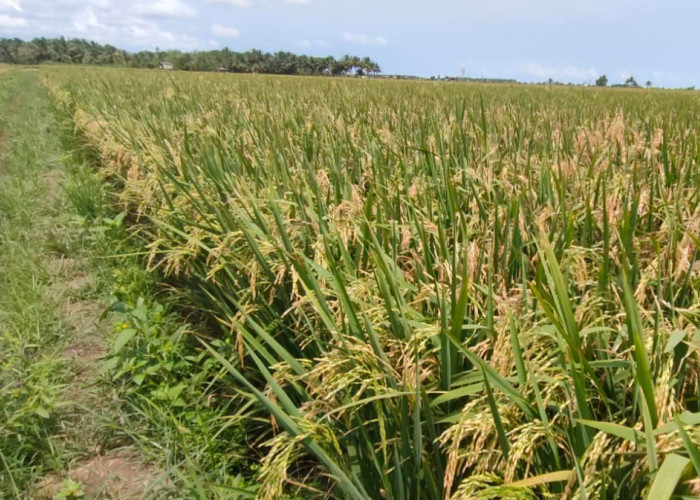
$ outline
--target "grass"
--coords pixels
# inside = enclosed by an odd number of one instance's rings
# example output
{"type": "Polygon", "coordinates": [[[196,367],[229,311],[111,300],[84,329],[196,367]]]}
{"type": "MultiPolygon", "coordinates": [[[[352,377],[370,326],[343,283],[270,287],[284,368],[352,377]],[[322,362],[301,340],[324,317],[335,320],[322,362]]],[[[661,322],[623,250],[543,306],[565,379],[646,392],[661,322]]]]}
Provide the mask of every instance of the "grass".
{"type": "Polygon", "coordinates": [[[51,123],[42,117],[41,98],[48,102],[45,91],[26,73],[14,72],[0,78],[0,105],[2,109],[2,157],[0,164],[0,351],[0,397],[4,403],[0,412],[0,495],[10,498],[19,497],[25,486],[44,470],[51,467],[59,442],[60,425],[58,416],[68,403],[63,391],[71,373],[70,363],[61,353],[68,340],[68,325],[61,321],[58,298],[51,291],[52,271],[47,268],[47,234],[53,230],[52,225],[63,223],[57,215],[56,199],[49,192],[49,180],[43,175],[58,161],[56,143],[50,132],[51,123]],[[27,88],[27,92],[18,92],[21,87],[27,88]]]}
{"type": "Polygon", "coordinates": [[[234,472],[242,467],[227,444],[225,455],[213,437],[238,441],[242,428],[230,420],[222,430],[221,410],[213,408],[206,387],[218,373],[213,361],[205,365],[197,360],[185,322],[158,301],[168,301],[136,255],[117,258],[113,255],[136,253],[125,233],[123,214],[115,213],[109,203],[108,185],[88,164],[55,118],[50,98],[34,72],[15,70],[0,76],[0,399],[0,498],[23,498],[212,498],[212,488],[201,494],[202,484],[217,482],[221,498],[251,498],[247,484],[234,472]],[[111,464],[112,470],[103,470],[102,463],[111,464]],[[124,343],[126,330],[134,334],[124,343]],[[109,474],[128,475],[113,480],[109,474]]]}
{"type": "Polygon", "coordinates": [[[132,232],[144,241],[151,269],[163,273],[181,311],[197,319],[197,365],[214,397],[226,397],[220,428],[226,430],[226,414],[247,423],[246,458],[259,462],[259,497],[428,499],[692,497],[697,494],[698,398],[698,248],[700,188],[698,132],[700,97],[690,92],[612,90],[185,74],[53,68],[42,71],[45,82],[76,130],[85,151],[111,185],[132,232]]]}
{"type": "Polygon", "coordinates": [[[235,451],[246,438],[243,425],[227,411],[231,405],[224,395],[214,394],[211,388],[219,376],[220,368],[195,348],[191,325],[174,311],[172,294],[159,288],[158,275],[145,270],[139,246],[142,241],[138,234],[126,234],[125,212],[117,212],[112,201],[111,184],[89,166],[90,151],[82,149],[80,141],[70,135],[70,124],[61,123],[69,129],[63,135],[64,147],[71,152],[67,181],[64,187],[66,199],[75,213],[82,232],[82,240],[97,272],[101,273],[109,297],[104,298],[109,307],[104,314],[113,326],[113,333],[106,338],[108,346],[97,365],[102,378],[99,383],[113,401],[112,412],[98,419],[103,432],[111,433],[139,451],[146,461],[158,468],[160,474],[142,494],[142,498],[208,498],[252,498],[255,489],[244,477],[250,477],[249,465],[235,451]]]}

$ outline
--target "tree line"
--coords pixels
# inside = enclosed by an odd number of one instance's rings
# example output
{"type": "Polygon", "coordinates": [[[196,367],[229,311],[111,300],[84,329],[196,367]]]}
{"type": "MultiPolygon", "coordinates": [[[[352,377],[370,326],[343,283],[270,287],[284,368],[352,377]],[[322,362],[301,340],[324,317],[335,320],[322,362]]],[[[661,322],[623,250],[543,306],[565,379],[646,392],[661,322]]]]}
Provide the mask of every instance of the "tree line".
{"type": "Polygon", "coordinates": [[[177,50],[161,50],[130,52],[112,46],[82,39],[68,39],[60,38],[36,38],[30,41],[26,41],[16,38],[0,38],[0,62],[14,64],[30,64],[53,63],[122,66],[138,68],[158,68],[161,62],[166,61],[172,63],[174,69],[194,71],[225,71],[243,73],[260,73],[294,75],[361,75],[379,73],[381,70],[379,65],[368,57],[361,58],[356,56],[345,55],[338,59],[332,56],[316,57],[281,51],[273,53],[269,53],[254,49],[243,52],[232,51],[227,48],[216,50],[188,52],[177,50]]]}

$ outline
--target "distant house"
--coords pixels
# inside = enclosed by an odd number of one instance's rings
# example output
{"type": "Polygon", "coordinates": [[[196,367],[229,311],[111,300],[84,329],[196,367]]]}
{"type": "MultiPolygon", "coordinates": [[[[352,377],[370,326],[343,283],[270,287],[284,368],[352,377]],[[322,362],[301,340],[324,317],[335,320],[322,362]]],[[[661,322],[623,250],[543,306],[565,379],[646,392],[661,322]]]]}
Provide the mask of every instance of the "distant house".
{"type": "Polygon", "coordinates": [[[170,62],[165,61],[161,61],[159,64],[160,69],[165,70],[173,70],[173,64],[170,62]]]}
{"type": "Polygon", "coordinates": [[[227,72],[227,69],[223,66],[219,66],[217,69],[217,71],[223,73],[223,72],[227,72]]]}

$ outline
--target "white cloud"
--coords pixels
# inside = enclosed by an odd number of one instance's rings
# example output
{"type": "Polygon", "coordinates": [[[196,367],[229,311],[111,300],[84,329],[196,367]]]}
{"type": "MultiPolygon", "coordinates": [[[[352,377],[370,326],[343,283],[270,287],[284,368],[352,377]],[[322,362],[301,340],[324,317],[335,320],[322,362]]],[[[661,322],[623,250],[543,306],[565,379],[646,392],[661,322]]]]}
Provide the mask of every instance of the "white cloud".
{"type": "Polygon", "coordinates": [[[343,32],[343,39],[349,42],[364,45],[375,45],[382,46],[387,45],[388,41],[382,36],[371,36],[361,33],[357,33],[343,32]]]}
{"type": "Polygon", "coordinates": [[[654,70],[652,73],[652,82],[654,86],[673,87],[688,87],[690,81],[692,83],[692,79],[674,74],[670,74],[659,70],[654,70]]]}
{"type": "Polygon", "coordinates": [[[463,5],[472,16],[502,19],[507,18],[514,19],[573,18],[602,16],[606,17],[617,11],[623,12],[627,9],[639,4],[641,0],[617,0],[613,2],[606,0],[589,0],[585,2],[569,2],[558,0],[490,0],[486,3],[482,0],[464,0],[463,5]]]}
{"type": "Polygon", "coordinates": [[[76,34],[82,37],[104,43],[110,43],[119,47],[123,46],[123,41],[128,39],[131,44],[153,50],[154,47],[169,48],[176,48],[190,50],[205,48],[206,44],[195,37],[163,29],[156,23],[140,17],[121,14],[116,10],[99,13],[90,7],[73,16],[72,21],[72,30],[60,30],[68,36],[76,34]]]}
{"type": "MultiPolygon", "coordinates": [[[[178,28],[176,23],[181,22],[166,19],[161,23],[157,18],[182,18],[196,13],[185,2],[190,0],[133,0],[130,4],[115,0],[19,0],[23,13],[19,16],[0,10],[0,36],[4,34],[29,38],[40,36],[51,37],[61,35],[68,38],[77,37],[132,50],[161,48],[165,49],[202,50],[209,47],[206,34],[201,39],[196,36],[202,31],[189,22],[185,29],[178,28]]],[[[6,6],[9,0],[0,0],[6,6]]]]}
{"type": "Polygon", "coordinates": [[[77,31],[84,33],[90,30],[108,30],[107,26],[101,23],[92,8],[88,8],[73,16],[73,25],[77,31]]]}
{"type": "Polygon", "coordinates": [[[286,2],[285,3],[301,5],[307,5],[311,3],[311,0],[283,0],[286,2]]]}
{"type": "MultiPolygon", "coordinates": [[[[101,9],[106,9],[114,7],[114,0],[55,0],[51,2],[44,0],[21,0],[25,5],[29,3],[32,8],[42,8],[47,9],[46,4],[50,3],[53,8],[52,10],[54,15],[63,10],[73,8],[84,8],[91,7],[101,9]]],[[[148,0],[136,0],[132,3],[138,4],[143,3],[148,0]]]]}
{"type": "Polygon", "coordinates": [[[306,40],[302,40],[297,44],[301,47],[306,48],[310,48],[315,46],[318,47],[326,47],[329,45],[327,42],[320,40],[310,40],[304,39],[306,40]]]}
{"type": "Polygon", "coordinates": [[[89,0],[89,4],[97,8],[102,9],[106,9],[112,7],[112,4],[110,0],[89,0]]]}
{"type": "Polygon", "coordinates": [[[118,33],[124,33],[124,35],[119,34],[118,36],[122,37],[126,36],[137,42],[141,46],[146,47],[152,50],[156,46],[162,48],[173,48],[191,50],[205,48],[205,43],[195,37],[178,33],[162,29],[156,24],[139,18],[128,18],[119,28],[118,33]]]}
{"type": "Polygon", "coordinates": [[[213,39],[209,39],[208,42],[209,46],[214,47],[218,47],[220,45],[217,41],[213,39]]]}
{"type": "Polygon", "coordinates": [[[20,0],[0,0],[0,9],[9,9],[13,10],[17,12],[22,12],[23,10],[19,1],[20,0]]]}
{"type": "Polygon", "coordinates": [[[227,27],[219,24],[211,26],[211,32],[215,35],[221,37],[236,37],[240,35],[240,30],[234,27],[227,27]]]}
{"type": "Polygon", "coordinates": [[[26,19],[0,14],[0,28],[7,29],[15,29],[25,27],[28,25],[26,19]]]}
{"type": "Polygon", "coordinates": [[[557,67],[547,66],[534,62],[528,62],[521,65],[521,70],[525,73],[536,78],[546,79],[551,78],[557,80],[563,79],[568,81],[575,80],[593,80],[599,77],[598,72],[593,68],[589,68],[570,66],[557,67]]]}
{"type": "Polygon", "coordinates": [[[252,4],[251,0],[206,0],[207,3],[225,5],[236,8],[249,8],[252,4]]]}
{"type": "Polygon", "coordinates": [[[153,2],[140,2],[135,5],[133,12],[138,15],[166,18],[189,18],[194,17],[196,13],[194,9],[181,0],[157,0],[153,2]]]}

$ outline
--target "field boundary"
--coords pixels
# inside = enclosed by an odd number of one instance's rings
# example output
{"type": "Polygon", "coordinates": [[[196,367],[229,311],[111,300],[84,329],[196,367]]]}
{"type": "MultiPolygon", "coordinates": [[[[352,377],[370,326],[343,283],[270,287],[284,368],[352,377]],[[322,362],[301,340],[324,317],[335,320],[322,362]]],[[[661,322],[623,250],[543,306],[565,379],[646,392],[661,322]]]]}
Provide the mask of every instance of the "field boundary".
{"type": "Polygon", "coordinates": [[[113,335],[113,319],[103,314],[110,301],[107,263],[95,266],[95,250],[91,248],[66,196],[65,185],[71,182],[66,153],[61,147],[59,131],[46,90],[38,83],[38,74],[17,70],[0,75],[0,85],[6,86],[13,98],[8,102],[1,134],[5,140],[0,145],[0,189],[4,199],[0,206],[0,250],[3,254],[0,271],[0,327],[4,352],[3,381],[16,369],[30,394],[40,395],[40,399],[21,404],[23,394],[19,388],[10,396],[16,399],[7,420],[0,423],[0,447],[5,463],[0,496],[54,499],[59,494],[66,495],[132,499],[141,498],[146,486],[157,478],[156,470],[145,466],[140,452],[109,428],[111,419],[117,420],[110,388],[100,371],[101,360],[109,351],[113,335]],[[19,434],[25,443],[21,448],[11,444],[19,434]]]}

